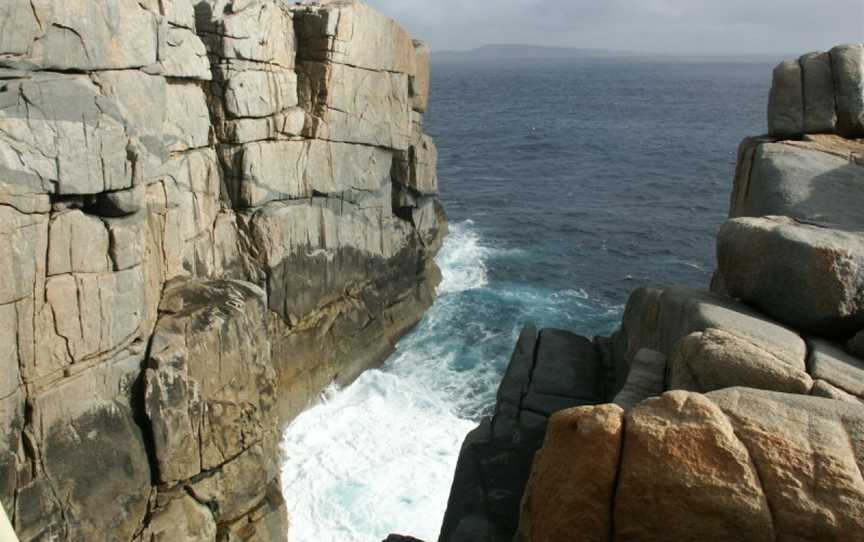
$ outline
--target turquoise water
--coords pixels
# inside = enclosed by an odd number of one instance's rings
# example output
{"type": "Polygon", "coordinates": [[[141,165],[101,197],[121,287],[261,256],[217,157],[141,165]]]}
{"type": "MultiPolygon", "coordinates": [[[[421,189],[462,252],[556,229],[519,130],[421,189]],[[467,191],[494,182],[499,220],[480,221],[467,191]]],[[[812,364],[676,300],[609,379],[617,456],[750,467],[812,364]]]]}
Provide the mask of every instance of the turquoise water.
{"type": "Polygon", "coordinates": [[[391,532],[403,532],[431,541],[436,540],[462,438],[492,408],[495,392],[520,329],[527,322],[575,330],[586,335],[612,333],[631,289],[647,283],[705,286],[714,267],[713,236],[725,215],[738,142],[745,136],[764,132],[764,112],[771,66],[760,64],[701,64],[555,60],[474,65],[446,64],[434,66],[433,100],[426,127],[439,144],[441,196],[451,221],[451,232],[438,259],[444,277],[436,304],[381,370],[370,371],[345,390],[328,389],[319,406],[303,414],[285,431],[283,485],[289,508],[292,542],[378,542],[391,532]]]}

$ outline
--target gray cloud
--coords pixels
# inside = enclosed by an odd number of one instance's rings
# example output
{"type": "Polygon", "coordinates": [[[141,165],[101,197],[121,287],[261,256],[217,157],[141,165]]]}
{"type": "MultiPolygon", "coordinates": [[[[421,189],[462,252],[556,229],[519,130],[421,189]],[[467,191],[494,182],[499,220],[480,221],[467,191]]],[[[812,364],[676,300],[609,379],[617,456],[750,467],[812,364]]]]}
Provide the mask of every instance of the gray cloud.
{"type": "Polygon", "coordinates": [[[520,43],[653,52],[726,53],[793,53],[831,48],[835,44],[864,40],[864,0],[366,0],[370,4],[404,24],[415,36],[428,40],[436,50],[471,48],[489,43],[520,43]]]}

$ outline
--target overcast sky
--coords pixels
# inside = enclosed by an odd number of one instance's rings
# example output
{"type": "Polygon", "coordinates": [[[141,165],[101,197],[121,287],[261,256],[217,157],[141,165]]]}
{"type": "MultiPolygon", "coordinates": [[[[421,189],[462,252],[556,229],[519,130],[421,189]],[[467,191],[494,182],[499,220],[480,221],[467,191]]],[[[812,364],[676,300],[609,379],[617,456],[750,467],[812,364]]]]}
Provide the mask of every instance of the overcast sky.
{"type": "Polygon", "coordinates": [[[370,4],[399,21],[416,37],[429,41],[435,50],[460,50],[491,43],[512,43],[653,52],[707,54],[794,53],[828,49],[835,44],[864,41],[864,0],[365,0],[370,4]]]}

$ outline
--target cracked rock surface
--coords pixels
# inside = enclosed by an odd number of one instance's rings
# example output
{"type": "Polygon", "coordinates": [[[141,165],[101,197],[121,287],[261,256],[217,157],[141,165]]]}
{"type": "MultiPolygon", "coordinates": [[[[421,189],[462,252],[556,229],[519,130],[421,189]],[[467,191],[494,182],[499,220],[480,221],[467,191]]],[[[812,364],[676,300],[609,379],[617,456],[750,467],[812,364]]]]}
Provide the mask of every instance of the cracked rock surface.
{"type": "Polygon", "coordinates": [[[396,23],[357,1],[326,2],[316,7],[294,6],[281,0],[7,0],[0,9],[0,309],[0,499],[21,540],[283,540],[289,524],[278,478],[280,428],[312,403],[330,382],[346,383],[382,361],[431,304],[440,276],[433,261],[448,227],[437,199],[436,149],[421,127],[428,101],[429,53],[396,23]]]}

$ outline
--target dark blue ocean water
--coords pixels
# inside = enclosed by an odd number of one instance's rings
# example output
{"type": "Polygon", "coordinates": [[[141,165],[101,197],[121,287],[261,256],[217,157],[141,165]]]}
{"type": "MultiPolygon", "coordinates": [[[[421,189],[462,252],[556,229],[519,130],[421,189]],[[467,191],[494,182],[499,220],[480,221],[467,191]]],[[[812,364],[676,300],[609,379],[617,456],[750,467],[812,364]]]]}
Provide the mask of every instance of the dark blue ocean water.
{"type": "Polygon", "coordinates": [[[329,390],[321,405],[301,416],[286,432],[283,483],[291,514],[291,541],[378,541],[397,530],[434,541],[441,520],[461,439],[489,409],[520,328],[526,323],[570,329],[586,335],[609,334],[616,328],[629,292],[645,284],[707,285],[714,267],[714,235],[726,215],[738,144],[743,137],[763,133],[771,66],[760,63],[710,63],[567,60],[433,64],[432,102],[425,124],[438,143],[441,198],[451,221],[451,233],[438,259],[444,278],[436,304],[381,370],[369,371],[346,390],[329,390]]]}

